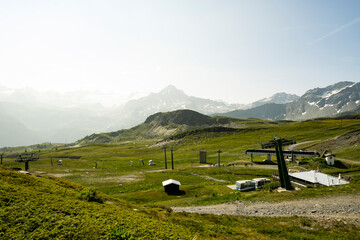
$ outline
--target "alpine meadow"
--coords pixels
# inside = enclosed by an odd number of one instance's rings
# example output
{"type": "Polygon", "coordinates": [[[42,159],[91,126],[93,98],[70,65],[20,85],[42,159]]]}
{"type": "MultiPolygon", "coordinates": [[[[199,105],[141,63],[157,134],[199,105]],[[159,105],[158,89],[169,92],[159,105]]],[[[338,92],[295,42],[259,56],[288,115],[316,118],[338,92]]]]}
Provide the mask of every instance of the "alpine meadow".
{"type": "Polygon", "coordinates": [[[186,239],[193,240],[237,239],[264,240],[353,240],[360,238],[360,0],[320,0],[221,0],[118,0],[36,1],[0,1],[0,240],[57,239],[116,240],[186,239]]]}

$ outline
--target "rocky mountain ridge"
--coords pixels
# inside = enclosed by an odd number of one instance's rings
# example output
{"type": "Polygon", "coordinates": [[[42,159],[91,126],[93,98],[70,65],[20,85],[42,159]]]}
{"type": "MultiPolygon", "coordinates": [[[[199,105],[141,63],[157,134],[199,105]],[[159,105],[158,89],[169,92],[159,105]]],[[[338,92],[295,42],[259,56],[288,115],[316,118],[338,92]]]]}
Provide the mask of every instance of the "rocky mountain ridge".
{"type": "Polygon", "coordinates": [[[244,110],[237,110],[217,115],[221,116],[225,116],[239,118],[257,118],[269,120],[294,120],[298,121],[324,117],[334,117],[346,114],[356,114],[360,113],[360,83],[351,82],[345,81],[346,82],[341,82],[322,88],[317,88],[309,90],[299,98],[293,101],[283,104],[267,104],[244,110]]]}
{"type": "Polygon", "coordinates": [[[308,91],[302,96],[297,100],[286,105],[286,119],[293,120],[305,120],[313,118],[326,117],[332,117],[340,115],[343,113],[352,111],[359,107],[360,103],[360,82],[357,83],[345,81],[347,82],[340,82],[333,85],[328,86],[324,88],[318,88],[312,89],[308,91]]]}

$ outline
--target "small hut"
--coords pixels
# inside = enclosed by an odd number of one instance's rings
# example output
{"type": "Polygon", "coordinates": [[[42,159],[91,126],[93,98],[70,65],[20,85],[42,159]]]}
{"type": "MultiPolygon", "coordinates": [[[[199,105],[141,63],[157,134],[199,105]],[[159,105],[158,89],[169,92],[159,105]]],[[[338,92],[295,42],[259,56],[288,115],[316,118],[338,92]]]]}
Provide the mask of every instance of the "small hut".
{"type": "Polygon", "coordinates": [[[206,163],[207,160],[206,151],[200,151],[200,163],[206,163]]]}
{"type": "Polygon", "coordinates": [[[164,187],[165,192],[169,194],[175,194],[179,192],[180,192],[179,187],[181,184],[180,182],[172,179],[168,179],[170,180],[163,181],[162,184],[164,187]]]}
{"type": "Polygon", "coordinates": [[[327,154],[326,153],[325,158],[327,165],[334,165],[335,163],[335,155],[331,154],[327,154]]]}

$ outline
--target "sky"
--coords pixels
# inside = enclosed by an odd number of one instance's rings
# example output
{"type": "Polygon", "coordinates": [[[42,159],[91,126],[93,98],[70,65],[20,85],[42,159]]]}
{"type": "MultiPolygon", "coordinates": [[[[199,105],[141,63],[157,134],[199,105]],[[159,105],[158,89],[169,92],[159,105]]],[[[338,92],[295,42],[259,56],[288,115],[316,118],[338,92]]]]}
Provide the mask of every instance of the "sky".
{"type": "Polygon", "coordinates": [[[157,92],[171,84],[182,90],[188,95],[233,103],[249,103],[280,92],[302,95],[309,89],[328,86],[340,81],[360,81],[360,0],[350,0],[255,0],[144,0],[115,0],[83,1],[69,0],[56,1],[0,0],[0,85],[12,88],[30,87],[40,91],[55,90],[62,92],[77,90],[99,91],[124,96],[137,92],[157,92]]]}

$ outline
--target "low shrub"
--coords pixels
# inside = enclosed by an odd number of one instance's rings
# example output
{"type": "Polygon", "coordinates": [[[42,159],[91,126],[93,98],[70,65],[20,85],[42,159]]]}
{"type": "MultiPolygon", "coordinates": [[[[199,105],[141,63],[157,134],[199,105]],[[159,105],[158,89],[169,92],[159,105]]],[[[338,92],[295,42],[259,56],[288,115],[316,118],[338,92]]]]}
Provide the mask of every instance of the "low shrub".
{"type": "Polygon", "coordinates": [[[276,189],[280,187],[280,183],[277,181],[272,181],[272,182],[264,184],[263,187],[263,189],[268,191],[271,192],[276,189]]]}
{"type": "Polygon", "coordinates": [[[78,197],[79,199],[88,201],[89,202],[94,202],[103,203],[104,201],[104,199],[98,195],[98,194],[94,189],[90,187],[81,192],[80,193],[78,197]]]}
{"type": "Polygon", "coordinates": [[[112,227],[111,229],[111,233],[108,239],[109,240],[136,240],[136,238],[135,238],[128,233],[125,229],[116,227],[112,227]]]}

